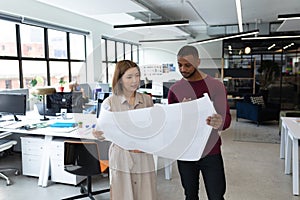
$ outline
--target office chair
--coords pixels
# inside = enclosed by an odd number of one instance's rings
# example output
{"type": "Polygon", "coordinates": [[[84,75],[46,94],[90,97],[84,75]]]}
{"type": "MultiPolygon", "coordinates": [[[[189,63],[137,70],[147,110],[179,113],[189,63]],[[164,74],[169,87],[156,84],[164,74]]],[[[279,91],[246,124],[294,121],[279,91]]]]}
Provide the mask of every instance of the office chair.
{"type": "Polygon", "coordinates": [[[81,186],[80,191],[82,194],[66,198],[63,200],[68,200],[77,199],[85,197],[89,197],[90,199],[94,200],[93,195],[109,192],[110,188],[97,191],[92,191],[92,175],[98,175],[102,174],[108,170],[108,160],[100,160],[100,157],[97,143],[90,141],[64,141],[64,165],[65,171],[76,175],[87,176],[86,188],[82,183],[81,186]]]}
{"type": "Polygon", "coordinates": [[[96,114],[96,118],[98,118],[100,114],[101,108],[101,106],[104,100],[113,94],[109,92],[105,92],[103,93],[99,93],[97,99],[96,114]]]}
{"type": "MultiPolygon", "coordinates": [[[[0,139],[0,152],[4,152],[4,151],[8,150],[14,146],[12,145],[16,145],[18,143],[14,140],[0,139]]],[[[15,172],[15,175],[19,175],[19,170],[15,168],[0,168],[0,178],[2,178],[6,180],[6,184],[7,186],[11,185],[11,181],[8,176],[5,175],[4,172],[8,172],[13,171],[15,172]]],[[[4,132],[0,133],[0,138],[3,138],[8,136],[12,134],[13,133],[7,132],[4,132]]]]}

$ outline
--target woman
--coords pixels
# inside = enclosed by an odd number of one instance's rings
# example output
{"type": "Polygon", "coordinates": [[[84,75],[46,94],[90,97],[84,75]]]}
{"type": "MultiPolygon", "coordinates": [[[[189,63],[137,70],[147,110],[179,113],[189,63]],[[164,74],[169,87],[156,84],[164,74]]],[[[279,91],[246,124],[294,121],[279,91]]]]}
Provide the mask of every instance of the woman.
{"type": "MultiPolygon", "coordinates": [[[[126,150],[113,143],[110,147],[109,154],[110,180],[111,191],[110,192],[112,200],[157,200],[156,185],[156,177],[154,165],[153,156],[150,154],[145,153],[138,150],[126,150]]],[[[137,64],[128,60],[124,60],[117,63],[113,77],[112,86],[113,95],[105,99],[101,107],[113,112],[124,111],[154,106],[152,99],[149,95],[140,93],[136,91],[139,87],[140,81],[140,70],[137,64]]],[[[98,139],[103,139],[101,131],[94,131],[93,133],[98,139]]]]}

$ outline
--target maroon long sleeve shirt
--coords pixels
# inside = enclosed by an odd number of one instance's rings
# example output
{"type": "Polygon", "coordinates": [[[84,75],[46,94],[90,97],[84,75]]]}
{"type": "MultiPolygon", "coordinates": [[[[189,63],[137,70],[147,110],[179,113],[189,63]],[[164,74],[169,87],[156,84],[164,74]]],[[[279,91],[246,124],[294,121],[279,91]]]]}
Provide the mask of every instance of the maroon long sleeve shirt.
{"type": "MultiPolygon", "coordinates": [[[[184,98],[190,98],[193,100],[203,97],[204,92],[208,94],[214,106],[217,113],[221,115],[223,119],[223,123],[220,130],[225,130],[230,126],[231,120],[231,116],[229,106],[227,100],[227,92],[223,83],[216,79],[211,77],[212,76],[207,75],[207,77],[202,80],[196,81],[188,81],[184,79],[179,80],[170,87],[168,95],[168,103],[170,104],[182,102],[184,98]]],[[[202,156],[217,154],[221,153],[221,139],[216,129],[212,129],[212,131],[202,156]]]]}

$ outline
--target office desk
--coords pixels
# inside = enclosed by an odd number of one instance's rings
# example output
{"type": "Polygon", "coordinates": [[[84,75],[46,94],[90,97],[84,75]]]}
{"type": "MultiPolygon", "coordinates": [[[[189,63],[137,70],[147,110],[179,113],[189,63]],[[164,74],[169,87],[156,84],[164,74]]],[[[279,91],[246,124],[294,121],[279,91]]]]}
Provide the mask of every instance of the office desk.
{"type": "MultiPolygon", "coordinates": [[[[40,170],[39,176],[38,185],[43,187],[47,187],[48,183],[49,172],[50,160],[50,152],[51,142],[54,137],[58,137],[84,139],[92,140],[97,139],[93,136],[92,131],[92,125],[95,124],[97,119],[95,114],[72,113],[72,119],[66,120],[61,119],[61,117],[50,117],[50,120],[44,122],[50,124],[57,121],[61,121],[68,122],[68,121],[83,122],[83,128],[79,128],[73,131],[69,132],[60,132],[54,131],[50,128],[40,128],[29,130],[20,129],[12,128],[0,128],[0,131],[5,131],[22,134],[33,135],[39,135],[44,136],[44,145],[42,159],[42,164],[40,170]]],[[[15,122],[19,127],[23,125],[30,124],[41,123],[44,121],[40,121],[41,116],[33,112],[29,112],[24,116],[18,117],[23,121],[15,122]]],[[[172,177],[172,161],[168,160],[169,159],[164,159],[165,175],[165,179],[170,180],[172,177]]],[[[158,160],[157,156],[154,156],[155,165],[157,169],[158,163],[157,165],[158,160]]]]}
{"type": "Polygon", "coordinates": [[[70,132],[58,131],[58,129],[53,130],[52,128],[48,127],[44,128],[40,128],[29,130],[22,129],[16,128],[27,124],[34,124],[41,123],[40,116],[33,112],[29,112],[23,117],[18,117],[23,121],[17,122],[10,122],[14,123],[5,127],[0,128],[0,131],[4,131],[22,134],[33,135],[40,135],[44,136],[44,145],[42,157],[42,164],[40,170],[38,184],[39,186],[46,187],[48,184],[49,171],[50,161],[50,153],[49,155],[51,143],[54,137],[74,138],[81,139],[95,139],[92,133],[92,125],[96,123],[96,114],[87,114],[75,113],[71,114],[73,119],[62,120],[60,117],[56,118],[52,118],[48,121],[44,122],[50,124],[58,121],[71,122],[69,121],[75,122],[79,122],[79,121],[83,122],[83,128],[79,128],[74,130],[70,132]]]}
{"type": "Polygon", "coordinates": [[[298,122],[296,121],[300,119],[300,118],[282,117],[281,118],[282,122],[281,127],[281,135],[280,154],[280,158],[285,158],[285,174],[289,174],[292,172],[293,185],[293,194],[295,195],[299,195],[299,165],[298,160],[299,162],[298,147],[298,141],[300,138],[300,121],[298,122]],[[292,171],[291,170],[291,162],[292,164],[292,171]]]}

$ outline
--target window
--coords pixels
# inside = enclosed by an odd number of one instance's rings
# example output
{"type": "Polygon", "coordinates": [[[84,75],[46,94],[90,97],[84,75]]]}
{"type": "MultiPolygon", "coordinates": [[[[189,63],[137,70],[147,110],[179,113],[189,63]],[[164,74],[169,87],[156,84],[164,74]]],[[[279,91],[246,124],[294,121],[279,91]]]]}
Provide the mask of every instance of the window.
{"type": "Polygon", "coordinates": [[[24,88],[28,88],[31,86],[26,84],[26,79],[28,79],[32,80],[33,78],[40,77],[38,82],[37,85],[38,86],[46,86],[47,84],[47,71],[46,62],[44,61],[39,61],[35,60],[31,61],[27,60],[24,60],[22,65],[23,69],[23,78],[24,84],[23,82],[24,88]]]}
{"type": "Polygon", "coordinates": [[[115,41],[109,40],[107,40],[106,46],[107,44],[106,50],[107,60],[104,61],[111,62],[116,62],[117,58],[116,57],[116,52],[115,48],[116,46],[115,41]]]}
{"type": "Polygon", "coordinates": [[[19,73],[19,65],[17,60],[10,60],[0,59],[0,72],[1,70],[0,77],[0,88],[7,89],[9,89],[20,88],[19,73]],[[9,84],[6,83],[10,82],[9,83],[9,84]]]}
{"type": "Polygon", "coordinates": [[[1,30],[0,33],[0,43],[1,47],[0,52],[0,56],[17,56],[17,52],[16,35],[16,31],[15,24],[1,20],[0,21],[1,30]]]}
{"type": "MultiPolygon", "coordinates": [[[[87,33],[74,30],[73,29],[68,32],[69,29],[55,25],[52,26],[48,24],[44,26],[41,21],[38,26],[25,24],[21,21],[16,23],[11,21],[0,20],[1,31],[0,32],[0,68],[1,72],[0,77],[0,89],[9,88],[9,89],[22,88],[26,88],[30,87],[30,81],[34,78],[38,78],[38,86],[45,86],[50,85],[56,87],[61,76],[68,82],[69,81],[77,80],[83,83],[87,81],[86,62],[86,35],[87,33]],[[58,28],[58,30],[49,28],[50,27],[58,28]]],[[[34,22],[34,20],[29,20],[30,22],[34,22]]],[[[27,18],[23,20],[28,20],[27,18]]]]}
{"type": "Polygon", "coordinates": [[[124,47],[124,43],[119,42],[115,43],[117,44],[117,61],[124,60],[125,56],[124,47]]]}
{"type": "Polygon", "coordinates": [[[68,62],[52,61],[50,61],[49,66],[50,64],[50,69],[51,85],[59,85],[60,78],[62,78],[66,81],[69,80],[68,69],[68,62]]]}
{"type": "Polygon", "coordinates": [[[135,62],[138,63],[139,61],[139,50],[137,45],[133,45],[132,48],[131,54],[133,58],[131,59],[135,62]]]}
{"type": "Polygon", "coordinates": [[[86,80],[85,78],[87,74],[86,71],[86,63],[84,62],[71,62],[71,70],[72,78],[71,76],[72,81],[77,81],[78,83],[82,83],[87,82],[84,80],[86,80]]]}
{"type": "Polygon", "coordinates": [[[48,33],[49,52],[49,56],[50,58],[65,59],[67,58],[67,34],[64,32],[53,30],[49,30],[48,33]]]}
{"type": "Polygon", "coordinates": [[[128,60],[132,60],[132,53],[130,52],[132,52],[131,48],[131,44],[125,44],[125,59],[128,60]]]}
{"type": "Polygon", "coordinates": [[[85,48],[85,37],[82,35],[74,34],[70,33],[70,55],[71,59],[77,59],[84,60],[85,58],[85,51],[83,51],[85,48]]]}
{"type": "Polygon", "coordinates": [[[138,63],[138,44],[133,43],[126,41],[117,40],[105,37],[102,37],[101,41],[102,53],[101,51],[102,57],[102,72],[103,82],[109,83],[111,84],[114,71],[116,62],[124,59],[131,60],[137,63],[138,63]]]}
{"type": "Polygon", "coordinates": [[[43,28],[26,25],[20,25],[21,46],[22,53],[22,57],[42,58],[46,57],[45,56],[44,37],[44,30],[43,28]]]}

